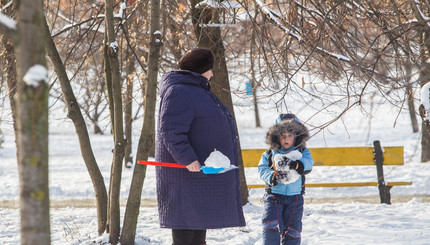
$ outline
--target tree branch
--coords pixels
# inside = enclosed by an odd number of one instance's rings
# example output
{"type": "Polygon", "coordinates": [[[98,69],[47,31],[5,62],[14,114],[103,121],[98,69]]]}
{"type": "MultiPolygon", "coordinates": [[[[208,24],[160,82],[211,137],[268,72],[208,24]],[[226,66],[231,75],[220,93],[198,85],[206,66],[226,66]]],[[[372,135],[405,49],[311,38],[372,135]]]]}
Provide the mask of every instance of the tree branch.
{"type": "Polygon", "coordinates": [[[15,21],[2,13],[0,13],[0,33],[3,33],[8,40],[15,44],[16,44],[18,37],[17,30],[17,26],[15,21]]]}

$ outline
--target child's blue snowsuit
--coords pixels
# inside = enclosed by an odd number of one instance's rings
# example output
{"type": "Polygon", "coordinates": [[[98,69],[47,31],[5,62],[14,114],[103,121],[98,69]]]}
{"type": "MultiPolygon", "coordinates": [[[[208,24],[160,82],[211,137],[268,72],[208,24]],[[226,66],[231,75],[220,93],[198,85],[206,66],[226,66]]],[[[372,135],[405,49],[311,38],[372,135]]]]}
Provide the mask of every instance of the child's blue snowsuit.
{"type": "Polygon", "coordinates": [[[264,213],[262,218],[263,228],[263,245],[293,245],[301,243],[302,221],[304,198],[303,200],[304,186],[304,176],[302,176],[296,181],[287,185],[279,182],[276,186],[270,186],[270,181],[275,171],[269,165],[269,158],[277,154],[285,154],[293,150],[298,150],[303,154],[300,160],[303,164],[305,174],[310,172],[313,166],[314,161],[310,152],[305,146],[305,142],[308,136],[308,132],[305,126],[296,120],[284,121],[277,124],[270,129],[267,135],[267,143],[271,146],[271,150],[263,153],[258,167],[258,171],[261,179],[267,184],[266,193],[264,197],[264,213]],[[286,128],[297,136],[295,145],[288,149],[285,149],[273,142],[282,130],[286,128]],[[298,141],[301,145],[296,145],[298,141]]]}

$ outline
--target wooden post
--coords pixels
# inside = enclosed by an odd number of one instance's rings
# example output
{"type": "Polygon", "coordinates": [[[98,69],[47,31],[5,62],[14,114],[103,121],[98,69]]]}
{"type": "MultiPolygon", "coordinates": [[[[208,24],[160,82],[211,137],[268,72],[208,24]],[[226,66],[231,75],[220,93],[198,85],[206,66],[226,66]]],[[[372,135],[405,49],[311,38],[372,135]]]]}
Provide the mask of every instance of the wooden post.
{"type": "Polygon", "coordinates": [[[376,165],[377,171],[377,176],[379,192],[381,203],[390,204],[391,204],[390,200],[391,196],[390,194],[390,190],[393,186],[386,186],[385,184],[383,170],[383,162],[384,160],[383,153],[381,145],[379,141],[375,141],[373,142],[374,146],[374,152],[373,152],[375,157],[374,160],[376,165]]]}

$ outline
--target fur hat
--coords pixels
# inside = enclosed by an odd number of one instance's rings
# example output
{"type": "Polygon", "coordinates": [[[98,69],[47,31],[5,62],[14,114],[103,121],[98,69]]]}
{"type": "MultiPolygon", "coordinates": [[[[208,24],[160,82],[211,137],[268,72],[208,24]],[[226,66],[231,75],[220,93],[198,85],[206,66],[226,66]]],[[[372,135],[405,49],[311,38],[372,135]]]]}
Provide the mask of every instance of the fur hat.
{"type": "Polygon", "coordinates": [[[283,114],[278,117],[277,123],[268,130],[266,137],[266,142],[270,147],[272,149],[280,150],[281,147],[279,139],[280,134],[283,133],[288,132],[296,136],[295,140],[294,147],[303,150],[306,148],[306,142],[309,138],[309,132],[306,126],[301,123],[294,114],[283,114]]]}
{"type": "Polygon", "coordinates": [[[198,73],[202,74],[207,71],[213,68],[214,61],[215,59],[214,55],[210,49],[206,48],[194,48],[194,49],[187,51],[178,62],[179,68],[179,69],[183,70],[187,70],[198,73]]]}

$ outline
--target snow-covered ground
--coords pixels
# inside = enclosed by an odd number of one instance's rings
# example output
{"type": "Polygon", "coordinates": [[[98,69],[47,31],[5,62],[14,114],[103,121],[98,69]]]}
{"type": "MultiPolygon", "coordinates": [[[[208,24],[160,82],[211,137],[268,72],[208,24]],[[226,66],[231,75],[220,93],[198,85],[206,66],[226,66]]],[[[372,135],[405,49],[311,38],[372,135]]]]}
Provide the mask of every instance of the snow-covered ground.
{"type": "MultiPolygon", "coordinates": [[[[413,134],[407,112],[399,112],[385,104],[372,110],[373,117],[367,116],[357,109],[348,113],[338,122],[319,132],[312,130],[310,134],[315,134],[308,143],[308,147],[341,146],[371,146],[374,140],[380,140],[383,146],[405,146],[405,166],[384,167],[385,181],[414,181],[412,186],[394,187],[391,191],[393,197],[406,196],[405,201],[393,201],[392,205],[358,202],[359,198],[378,198],[378,189],[374,187],[342,188],[308,188],[305,197],[306,202],[303,223],[302,244],[430,244],[430,204],[426,201],[430,194],[430,163],[420,163],[420,133],[413,134]],[[324,197],[324,202],[319,202],[324,197]]],[[[93,187],[81,156],[73,125],[66,117],[64,110],[57,110],[51,113],[50,138],[50,198],[53,202],[73,200],[86,200],[94,198],[93,187]]],[[[52,244],[107,244],[108,235],[97,237],[96,208],[78,208],[70,202],[70,207],[51,208],[51,222],[52,244]]],[[[250,190],[251,203],[244,207],[247,226],[243,227],[208,231],[207,241],[208,245],[219,245],[232,244],[242,245],[261,244],[261,222],[263,190],[250,190]]],[[[249,98],[235,98],[235,112],[239,129],[242,148],[266,148],[265,135],[278,113],[269,102],[261,103],[260,111],[262,128],[255,129],[252,109],[243,106],[250,104],[249,98]]],[[[5,135],[5,142],[0,150],[0,204],[18,200],[19,187],[14,138],[11,124],[3,122],[1,129],[5,135]]],[[[317,167],[308,175],[307,182],[376,181],[376,167],[317,167]]],[[[155,207],[143,207],[140,212],[137,229],[136,244],[140,245],[153,244],[171,244],[170,230],[159,229],[157,211],[155,207]]],[[[0,208],[0,244],[20,244],[19,225],[19,210],[12,208],[0,208]]],[[[112,158],[112,135],[91,135],[92,145],[100,168],[107,184],[112,158]]],[[[143,199],[155,200],[155,179],[153,166],[148,168],[142,195],[143,199]]],[[[126,200],[133,170],[124,168],[121,190],[121,199],[126,200]]],[[[309,115],[305,107],[291,103],[289,109],[302,119],[309,115]]],[[[261,183],[254,168],[246,169],[247,183],[261,183]]],[[[141,122],[134,122],[134,143],[138,140],[141,122]]],[[[327,119],[323,117],[315,118],[309,123],[315,125],[327,119]]]]}

